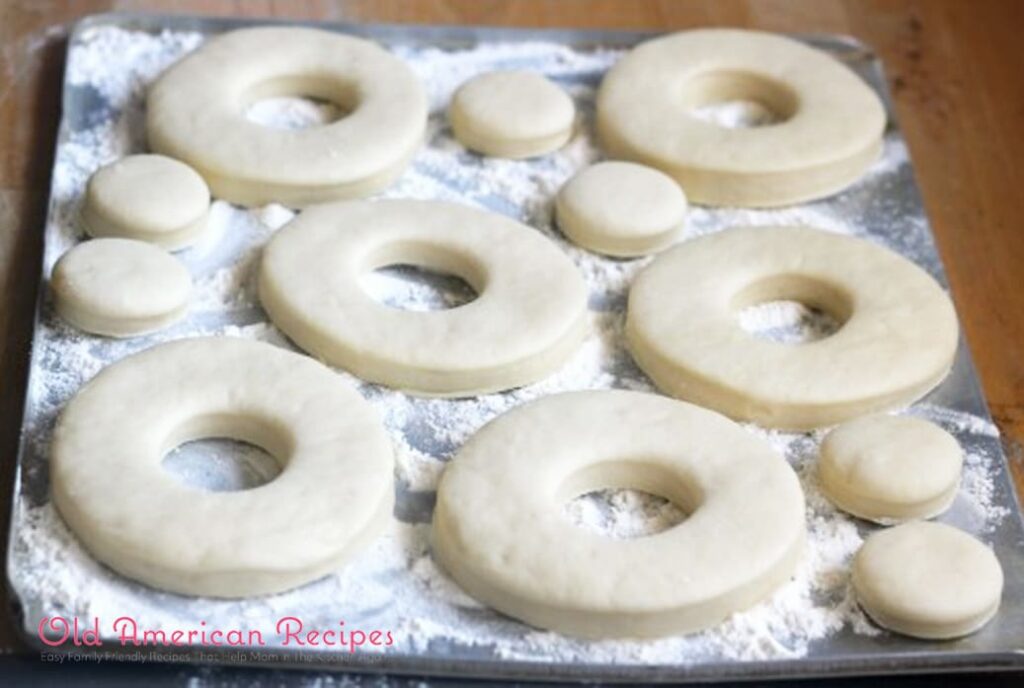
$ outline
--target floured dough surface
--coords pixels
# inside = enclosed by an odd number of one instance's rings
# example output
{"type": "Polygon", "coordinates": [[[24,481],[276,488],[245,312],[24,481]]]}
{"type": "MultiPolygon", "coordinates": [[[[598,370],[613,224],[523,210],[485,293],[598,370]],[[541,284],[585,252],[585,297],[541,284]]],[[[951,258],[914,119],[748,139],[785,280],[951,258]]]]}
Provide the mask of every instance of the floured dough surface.
{"type": "Polygon", "coordinates": [[[572,262],[536,230],[497,214],[447,202],[410,200],[384,200],[336,203],[309,208],[277,233],[264,249],[259,274],[259,299],[275,324],[305,350],[364,379],[420,394],[462,396],[507,389],[539,380],[557,369],[578,347],[589,330],[586,283],[572,262]],[[375,301],[361,285],[364,274],[393,265],[410,265],[462,277],[478,294],[474,301],[451,309],[426,312],[406,311],[375,301]]]}
{"type": "Polygon", "coordinates": [[[51,283],[56,311],[69,323],[86,332],[117,337],[135,336],[162,329],[183,317],[187,310],[192,287],[191,275],[183,264],[165,251],[149,243],[127,239],[105,238],[81,243],[64,254],[53,267],[51,283]]]}
{"type": "Polygon", "coordinates": [[[237,30],[217,36],[167,70],[154,84],[147,95],[146,130],[152,150],[187,162],[204,177],[216,197],[243,205],[261,205],[274,202],[296,207],[343,198],[361,197],[382,189],[400,175],[423,140],[427,116],[426,95],[415,74],[404,63],[373,42],[339,33],[300,27],[262,27],[237,30]],[[298,96],[331,101],[346,115],[324,126],[293,130],[268,128],[247,119],[244,112],[256,101],[277,96],[298,96]]]}
{"type": "Polygon", "coordinates": [[[738,418],[777,428],[803,430],[837,423],[874,411],[894,408],[912,402],[936,386],[950,371],[958,345],[958,323],[951,300],[937,282],[913,262],[869,241],[805,227],[756,226],[731,229],[687,241],[659,254],[637,277],[630,292],[626,328],[627,344],[635,360],[662,391],[738,418]],[[746,307],[778,300],[793,300],[824,311],[843,324],[835,334],[813,342],[790,344],[759,339],[741,329],[736,315],[746,307]]]}
{"type": "Polygon", "coordinates": [[[181,249],[194,242],[204,232],[210,200],[210,192],[202,177],[184,163],[161,155],[143,154],[127,156],[101,168],[88,181],[83,207],[83,223],[87,233],[95,237],[117,237],[147,241],[169,250],[181,249]]]}
{"type": "Polygon", "coordinates": [[[664,248],[676,238],[682,229],[687,210],[686,195],[672,178],[652,168],[632,163],[612,161],[598,163],[581,171],[562,187],[556,198],[556,213],[559,229],[578,245],[593,251],[619,257],[639,256],[664,248]]]}
{"type": "Polygon", "coordinates": [[[571,98],[560,88],[541,74],[525,71],[494,71],[476,76],[461,86],[453,96],[448,115],[456,138],[468,148],[486,155],[509,158],[527,158],[542,155],[558,149],[568,141],[572,134],[575,115],[575,107],[571,98]]]}
{"type": "Polygon", "coordinates": [[[54,433],[50,462],[53,500],[64,520],[94,557],[124,575],[160,589],[191,595],[238,597],[278,592],[306,583],[337,569],[390,522],[394,496],[392,448],[377,412],[332,370],[304,356],[263,343],[227,337],[203,337],[158,345],[108,366],[80,390],[63,410],[54,433]],[[281,475],[263,486],[238,492],[210,492],[181,483],[160,465],[164,455],[182,443],[205,438],[232,438],[258,445],[283,464],[281,475]]]}
{"type": "Polygon", "coordinates": [[[464,445],[442,475],[433,522],[433,551],[442,566],[470,594],[498,610],[535,626],[584,637],[648,637],[701,630],[761,601],[790,577],[804,550],[804,498],[794,471],[770,446],[722,416],[702,408],[655,395],[626,391],[584,391],[552,395],[520,406],[486,425],[464,445]],[[576,527],[564,514],[564,504],[582,494],[609,487],[637,489],[665,496],[689,514],[685,521],[656,535],[620,541],[576,527]]]}
{"type": "Polygon", "coordinates": [[[822,442],[819,463],[819,476],[826,495],[840,508],[859,517],[886,524],[913,519],[926,519],[939,515],[947,509],[957,494],[964,454],[955,437],[928,421],[906,416],[873,415],[849,421],[832,430],[822,442]]]}
{"type": "Polygon", "coordinates": [[[677,180],[694,203],[722,206],[778,206],[803,202],[831,195],[855,181],[879,155],[887,115],[879,98],[863,80],[831,56],[795,40],[770,33],[732,29],[698,29],[669,35],[640,44],[610,70],[602,82],[597,101],[597,130],[608,155],[657,167],[677,180]],[[774,113],[779,121],[761,127],[727,128],[694,114],[704,106],[733,101],[753,101],[774,113]]]}
{"type": "Polygon", "coordinates": [[[852,578],[859,602],[872,619],[882,626],[905,635],[928,639],[942,639],[959,637],[976,631],[995,615],[1000,604],[1003,582],[1002,568],[990,548],[966,533],[948,525],[924,521],[909,523],[880,531],[869,537],[854,559],[852,578]]]}

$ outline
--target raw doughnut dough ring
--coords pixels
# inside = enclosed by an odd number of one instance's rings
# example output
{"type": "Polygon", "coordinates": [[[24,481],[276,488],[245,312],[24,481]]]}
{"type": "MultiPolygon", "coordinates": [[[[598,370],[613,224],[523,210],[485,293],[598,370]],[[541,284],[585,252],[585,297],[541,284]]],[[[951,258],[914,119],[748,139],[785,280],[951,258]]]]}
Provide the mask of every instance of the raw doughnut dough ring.
{"type": "Polygon", "coordinates": [[[53,500],[68,525],[95,557],[124,575],[162,589],[184,594],[235,597],[275,593],[303,584],[337,569],[389,521],[394,498],[391,447],[377,413],[343,379],[309,358],[262,343],[227,337],[185,339],[148,349],[109,366],[82,388],[65,408],[55,429],[51,460],[53,500]],[[182,484],[160,466],[165,453],[181,443],[208,437],[229,437],[257,443],[283,463],[283,472],[271,482],[250,490],[228,493],[203,491],[182,484]]]}
{"type": "Polygon", "coordinates": [[[956,497],[964,454],[956,439],[938,426],[921,419],[904,416],[872,415],[849,421],[832,430],[822,442],[818,467],[823,491],[834,504],[855,516],[887,525],[907,520],[932,518],[944,512],[956,497]]]}
{"type": "Polygon", "coordinates": [[[629,296],[626,330],[628,346],[637,363],[663,391],[738,418],[777,428],[803,430],[833,424],[874,411],[895,407],[917,399],[941,382],[951,368],[958,345],[958,326],[954,307],[943,289],[923,270],[902,256],[863,240],[805,227],[746,227],[727,230],[685,242],[659,255],[636,279],[629,296]],[[844,324],[835,334],[817,341],[795,345],[757,339],[740,329],[734,314],[746,306],[781,299],[793,299],[827,311],[844,324]]]}
{"type": "Polygon", "coordinates": [[[466,147],[490,156],[518,159],[539,156],[556,150],[566,143],[572,135],[575,113],[573,101],[564,91],[540,74],[526,71],[495,71],[479,75],[466,82],[454,94],[449,111],[449,118],[456,138],[466,147]]]}
{"type": "Polygon", "coordinates": [[[534,382],[558,368],[576,349],[587,333],[586,284],[570,260],[535,230],[499,215],[451,203],[408,200],[384,200],[373,202],[346,202],[309,208],[276,234],[265,248],[259,274],[259,299],[275,324],[303,349],[364,379],[426,395],[468,395],[502,390],[534,382]],[[450,310],[429,312],[402,311],[377,302],[361,287],[361,276],[378,268],[398,264],[410,264],[460,276],[479,294],[477,300],[450,310]]]}
{"type": "Polygon", "coordinates": [[[427,116],[426,96],[414,73],[398,59],[370,41],[305,27],[239,29],[213,39],[166,71],[151,88],[147,100],[147,133],[152,150],[186,161],[202,174],[217,197],[247,206],[275,202],[296,206],[367,195],[387,186],[401,174],[423,139],[427,116]],[[246,107],[259,99],[284,95],[302,95],[331,101],[350,113],[331,124],[299,130],[271,129],[247,120],[246,107]]]}
{"type": "Polygon", "coordinates": [[[106,238],[81,243],[64,254],[54,266],[51,278],[55,309],[63,319],[83,331],[114,337],[130,337],[157,331],[184,317],[187,311],[192,285],[191,275],[182,263],[163,250],[151,244],[130,239],[106,238]]]}
{"type": "Polygon", "coordinates": [[[578,173],[563,186],[556,198],[556,213],[559,229],[576,244],[593,251],[619,257],[640,256],[666,247],[677,237],[682,228],[687,210],[687,200],[682,190],[671,178],[655,169],[633,163],[609,161],[595,164],[578,173]]]}
{"type": "Polygon", "coordinates": [[[194,242],[205,228],[210,200],[210,191],[200,175],[184,163],[161,155],[132,155],[116,161],[98,170],[89,180],[83,206],[83,225],[88,234],[95,237],[111,236],[148,241],[169,250],[181,249],[194,242]]]}
{"type": "Polygon", "coordinates": [[[766,33],[729,29],[703,29],[677,33],[643,43],[616,64],[602,82],[597,99],[597,130],[608,155],[648,164],[674,177],[694,203],[731,206],[781,206],[828,196],[854,182],[879,155],[886,121],[885,109],[876,94],[849,69],[822,52],[791,39],[766,33]],[[689,109],[710,103],[739,99],[758,100],[786,119],[764,127],[737,129],[720,127],[687,114],[689,109]]]}
{"type": "Polygon", "coordinates": [[[802,555],[805,534],[803,493],[791,467],[765,443],[717,413],[655,395],[624,391],[584,391],[548,396],[514,409],[488,424],[466,443],[442,475],[433,522],[433,552],[443,566],[467,592],[500,611],[540,627],[585,637],[644,637],[696,631],[718,623],[732,613],[756,604],[789,578],[802,555]],[[564,516],[563,505],[576,496],[608,486],[638,489],[662,494],[690,512],[686,521],[656,535],[630,540],[615,540],[577,528],[564,516]]]}
{"type": "Polygon", "coordinates": [[[852,582],[860,604],[872,619],[881,626],[906,635],[927,639],[945,639],[963,636],[978,630],[997,613],[1002,594],[1003,575],[1000,563],[990,548],[961,530],[941,523],[918,521],[879,531],[870,536],[853,559],[852,582]]]}

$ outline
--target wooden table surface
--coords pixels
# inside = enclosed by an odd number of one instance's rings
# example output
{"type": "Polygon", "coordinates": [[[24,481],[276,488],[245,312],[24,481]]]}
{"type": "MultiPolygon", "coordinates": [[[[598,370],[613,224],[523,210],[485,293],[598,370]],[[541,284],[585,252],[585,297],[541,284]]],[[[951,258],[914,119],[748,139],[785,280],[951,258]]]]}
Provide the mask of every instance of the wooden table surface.
{"type": "MultiPolygon", "coordinates": [[[[123,1],[83,0],[64,2],[2,0],[0,8],[0,372],[0,532],[6,534],[11,480],[14,468],[54,140],[60,109],[61,66],[69,24],[83,15],[113,10],[337,20],[594,28],[677,29],[705,26],[738,26],[780,31],[816,31],[851,34],[874,47],[884,60],[899,119],[910,148],[927,209],[949,275],[953,296],[982,378],[990,408],[1002,432],[1019,491],[1024,494],[1024,282],[1024,37],[1024,2],[1017,0],[432,0],[181,1],[123,1]]],[[[7,619],[0,621],[0,649],[17,647],[7,619]]]]}

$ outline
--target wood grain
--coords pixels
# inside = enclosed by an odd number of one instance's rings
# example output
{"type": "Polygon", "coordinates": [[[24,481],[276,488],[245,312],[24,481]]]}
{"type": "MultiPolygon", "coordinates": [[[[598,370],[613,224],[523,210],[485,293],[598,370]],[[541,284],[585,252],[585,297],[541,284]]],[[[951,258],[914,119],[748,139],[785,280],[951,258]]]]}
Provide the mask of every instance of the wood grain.
{"type": "MultiPolygon", "coordinates": [[[[528,0],[310,0],[295,2],[268,0],[131,0],[127,1],[77,0],[69,2],[3,2],[0,6],[0,372],[0,501],[0,529],[6,533],[7,510],[18,432],[53,141],[59,110],[60,68],[67,26],[82,15],[111,10],[392,22],[668,29],[717,25],[744,26],[780,31],[821,31],[850,34],[873,46],[885,62],[899,119],[910,148],[925,202],[950,278],[954,298],[1013,468],[1019,492],[1024,493],[1024,351],[1024,191],[1024,49],[1019,28],[1024,25],[1024,2],[991,0],[528,0]]],[[[0,628],[0,648],[13,646],[10,626],[0,628]]]]}

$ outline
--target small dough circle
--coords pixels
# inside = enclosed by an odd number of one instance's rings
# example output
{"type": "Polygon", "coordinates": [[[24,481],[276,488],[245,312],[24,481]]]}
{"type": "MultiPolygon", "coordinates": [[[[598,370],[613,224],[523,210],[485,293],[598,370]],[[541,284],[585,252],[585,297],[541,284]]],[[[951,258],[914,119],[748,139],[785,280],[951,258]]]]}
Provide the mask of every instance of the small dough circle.
{"type": "Polygon", "coordinates": [[[592,251],[618,257],[631,257],[643,255],[665,248],[678,236],[687,212],[687,197],[672,178],[652,168],[632,163],[610,161],[595,164],[581,171],[562,187],[556,198],[556,215],[559,229],[575,243],[592,251]]]}
{"type": "Polygon", "coordinates": [[[737,418],[776,428],[803,430],[834,424],[871,412],[897,407],[915,400],[936,386],[950,371],[958,345],[958,322],[949,295],[923,270],[900,255],[861,239],[804,227],[757,227],[733,228],[690,240],[660,254],[636,279],[629,295],[626,329],[627,344],[635,360],[662,391],[737,418]],[[789,298],[828,312],[843,324],[835,334],[817,341],[795,345],[757,339],[740,328],[735,315],[749,305],[789,298]]]}
{"type": "Polygon", "coordinates": [[[546,396],[502,415],[472,436],[442,474],[433,521],[432,546],[439,563],[470,594],[498,610],[539,627],[585,637],[646,637],[702,630],[762,600],[789,579],[803,553],[805,535],[803,494],[793,470],[769,445],[717,413],[660,396],[628,391],[583,391],[546,396]],[[578,495],[610,486],[645,490],[666,496],[689,513],[687,520],[659,534],[630,540],[615,540],[575,527],[563,513],[564,504],[578,495]]]}
{"type": "Polygon", "coordinates": [[[575,112],[573,101],[564,91],[541,74],[525,71],[493,71],[476,76],[461,86],[453,96],[449,111],[449,118],[456,138],[466,147],[489,156],[518,159],[540,156],[558,149],[568,141],[572,134],[575,112]]]}
{"type": "Polygon", "coordinates": [[[181,249],[194,242],[206,228],[210,197],[209,189],[200,175],[185,164],[165,156],[146,154],[125,157],[101,168],[89,178],[84,201],[82,218],[85,231],[93,237],[118,237],[151,242],[168,250],[181,249]]]}
{"type": "Polygon", "coordinates": [[[104,238],[84,242],[71,249],[58,260],[53,269],[51,282],[56,312],[69,323],[86,332],[114,337],[130,337],[161,330],[186,315],[192,288],[191,275],[183,264],[165,251],[149,243],[128,239],[104,238]]]}
{"type": "Polygon", "coordinates": [[[846,422],[832,430],[825,438],[820,448],[819,474],[823,491],[836,506],[858,517],[887,525],[913,519],[928,519],[943,513],[954,500],[958,489],[963,459],[962,449],[955,438],[940,427],[921,419],[904,416],[871,415],[846,422]]]}
{"type": "Polygon", "coordinates": [[[54,502],[67,524],[96,558],[124,575],[161,589],[191,595],[238,597],[278,592],[309,582],[336,569],[389,522],[393,503],[392,450],[378,414],[354,389],[326,367],[306,357],[264,343],[228,337],[202,337],[161,344],[110,365],[82,388],[63,410],[55,430],[50,466],[54,502]],[[160,465],[165,453],[184,442],[211,437],[227,437],[251,442],[264,448],[284,465],[281,474],[268,484],[242,492],[209,492],[183,484],[160,465]]]}
{"type": "Polygon", "coordinates": [[[878,625],[903,634],[924,639],[947,639],[967,635],[979,629],[997,613],[1002,593],[1003,573],[998,560],[990,548],[961,530],[941,523],[918,521],[879,531],[870,536],[853,559],[852,580],[860,605],[878,625]]]}
{"type": "Polygon", "coordinates": [[[792,39],[763,32],[731,29],[701,29],[681,32],[642,43],[618,62],[605,77],[598,92],[596,125],[601,142],[610,156],[636,161],[661,169],[679,182],[692,202],[718,206],[768,207],[793,204],[832,195],[855,181],[879,155],[887,117],[883,104],[871,88],[848,68],[824,53],[792,39]],[[721,127],[690,115],[690,109],[708,104],[742,99],[756,101],[784,118],[783,122],[761,127],[734,129],[721,127]]]}
{"type": "Polygon", "coordinates": [[[588,332],[586,284],[573,263],[538,232],[503,216],[447,202],[407,200],[332,203],[307,209],[275,235],[264,250],[259,275],[259,299],[274,323],[303,349],[366,380],[425,395],[463,396],[502,390],[534,382],[554,371],[575,351],[588,332]],[[475,301],[447,310],[427,312],[404,311],[376,302],[363,288],[360,277],[374,269],[397,264],[409,264],[460,276],[479,294],[475,301]]]}
{"type": "Polygon", "coordinates": [[[278,202],[295,208],[338,199],[364,196],[386,187],[402,173],[423,139],[427,117],[426,94],[414,73],[401,61],[371,41],[327,31],[294,27],[261,27],[233,31],[214,38],[170,68],[154,83],[147,96],[146,130],[151,149],[181,160],[197,169],[218,198],[249,206],[278,202]],[[324,126],[295,130],[269,129],[245,118],[246,107],[262,99],[280,96],[303,96],[331,101],[349,114],[324,126]]]}

